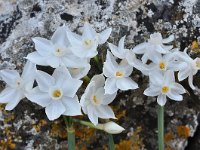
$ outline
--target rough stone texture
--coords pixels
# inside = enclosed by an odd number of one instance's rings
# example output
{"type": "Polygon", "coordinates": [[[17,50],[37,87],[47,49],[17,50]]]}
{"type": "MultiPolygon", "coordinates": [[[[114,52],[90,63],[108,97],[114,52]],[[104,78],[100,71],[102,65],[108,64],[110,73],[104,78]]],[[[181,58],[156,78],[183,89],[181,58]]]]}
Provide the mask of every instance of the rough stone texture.
{"type": "MultiPolygon", "coordinates": [[[[72,30],[80,33],[85,20],[89,21],[98,32],[108,27],[113,27],[112,35],[108,40],[116,44],[122,35],[127,35],[126,47],[130,48],[137,44],[146,40],[152,32],[160,31],[165,38],[171,34],[175,35],[174,47],[180,47],[182,51],[187,47],[193,58],[199,56],[200,52],[191,49],[192,41],[196,40],[200,43],[200,36],[199,32],[200,24],[200,0],[98,0],[0,0],[0,69],[8,68],[12,69],[16,68],[20,73],[26,60],[22,57],[35,50],[31,38],[38,36],[49,38],[59,25],[65,24],[72,30]]],[[[67,145],[67,141],[64,123],[62,117],[54,122],[49,122],[42,108],[24,99],[12,112],[7,112],[3,110],[3,104],[0,108],[0,149],[15,149],[19,150],[24,149],[66,149],[67,145]]],[[[120,92],[112,105],[118,118],[117,122],[121,125],[126,128],[126,131],[114,137],[118,148],[137,149],[144,149],[151,150],[156,149],[157,145],[156,127],[157,125],[156,112],[157,106],[155,98],[148,98],[142,94],[148,83],[148,79],[135,70],[132,75],[134,79],[141,87],[135,91],[120,92]],[[132,147],[128,146],[131,142],[132,147]]],[[[200,104],[199,100],[200,90],[192,91],[186,81],[181,82],[189,92],[184,95],[184,101],[180,102],[174,102],[169,100],[165,108],[165,123],[166,143],[167,149],[180,150],[200,150],[200,145],[199,112],[200,104]],[[180,131],[176,130],[181,126],[180,131]],[[189,135],[186,134],[189,130],[189,135]]],[[[77,126],[77,142],[79,149],[83,148],[92,149],[106,149],[107,139],[107,135],[99,131],[89,130],[84,127],[77,126]]],[[[107,47],[106,44],[99,47],[99,57],[104,61],[107,47]]],[[[89,74],[91,76],[102,72],[96,69],[96,65],[92,61],[92,68],[89,74]]],[[[194,84],[198,87],[200,87],[199,73],[194,80],[194,84]]],[[[86,86],[86,82],[80,90],[81,94],[86,86]]],[[[42,69],[48,71],[52,71],[48,68],[43,67],[42,69]]],[[[1,89],[5,86],[1,81],[1,89]]]]}

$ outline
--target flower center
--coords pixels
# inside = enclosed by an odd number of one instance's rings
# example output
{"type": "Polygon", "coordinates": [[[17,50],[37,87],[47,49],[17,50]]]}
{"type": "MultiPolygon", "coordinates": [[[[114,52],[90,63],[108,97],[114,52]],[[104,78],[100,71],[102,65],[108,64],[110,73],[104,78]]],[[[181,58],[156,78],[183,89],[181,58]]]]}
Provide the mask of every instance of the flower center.
{"type": "Polygon", "coordinates": [[[54,55],[58,57],[63,56],[63,52],[61,48],[56,48],[54,51],[54,55]]]}
{"type": "Polygon", "coordinates": [[[117,71],[115,74],[116,77],[123,77],[124,75],[125,74],[121,71],[117,71]]]}
{"type": "Polygon", "coordinates": [[[63,93],[61,89],[57,88],[52,88],[54,89],[50,89],[50,94],[52,99],[55,100],[60,100],[58,99],[62,98],[63,93]]]}
{"type": "Polygon", "coordinates": [[[92,97],[92,101],[94,105],[99,105],[100,103],[100,102],[95,95],[92,97]]]}
{"type": "Polygon", "coordinates": [[[162,89],[162,93],[167,93],[169,91],[169,87],[167,86],[163,86],[162,89]]]}
{"type": "Polygon", "coordinates": [[[87,39],[83,41],[83,44],[86,49],[90,49],[93,45],[93,41],[91,39],[87,39]]]}
{"type": "Polygon", "coordinates": [[[20,78],[16,80],[15,83],[15,87],[17,88],[21,88],[23,86],[23,82],[21,78],[20,78]]]}
{"type": "Polygon", "coordinates": [[[165,65],[166,66],[164,62],[160,62],[159,67],[161,70],[165,69],[165,65]]]}

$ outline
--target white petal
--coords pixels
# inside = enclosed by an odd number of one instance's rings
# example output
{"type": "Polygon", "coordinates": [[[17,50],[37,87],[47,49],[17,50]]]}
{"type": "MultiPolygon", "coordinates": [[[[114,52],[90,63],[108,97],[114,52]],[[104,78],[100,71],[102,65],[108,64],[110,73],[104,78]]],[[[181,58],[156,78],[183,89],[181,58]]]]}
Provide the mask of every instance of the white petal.
{"type": "Polygon", "coordinates": [[[108,43],[110,49],[114,56],[119,57],[117,58],[123,59],[124,57],[123,52],[121,52],[119,48],[111,43],[108,43]]]}
{"type": "Polygon", "coordinates": [[[57,67],[61,66],[61,59],[59,57],[54,56],[50,57],[50,58],[46,60],[46,63],[53,68],[57,68],[57,67]]]}
{"type": "Polygon", "coordinates": [[[17,90],[10,87],[6,87],[0,94],[0,103],[8,103],[9,101],[13,101],[12,100],[15,96],[17,94],[17,90]]]}
{"type": "Polygon", "coordinates": [[[107,119],[111,118],[116,119],[116,118],[113,111],[109,106],[105,105],[100,105],[96,107],[96,113],[95,111],[96,115],[97,116],[101,118],[106,119],[107,119]]]}
{"type": "Polygon", "coordinates": [[[147,43],[145,42],[140,44],[139,44],[132,49],[133,52],[137,54],[144,54],[146,50],[147,43]]]}
{"type": "Polygon", "coordinates": [[[141,59],[144,64],[147,63],[147,62],[149,58],[149,57],[148,53],[144,53],[141,59]]]}
{"type": "Polygon", "coordinates": [[[34,88],[33,87],[32,91],[31,91],[27,94],[26,95],[27,98],[31,101],[43,107],[45,107],[49,105],[52,101],[52,100],[48,93],[46,92],[44,92],[40,91],[39,87],[38,86],[34,88]]]}
{"type": "Polygon", "coordinates": [[[117,92],[113,94],[105,94],[103,98],[102,103],[103,105],[107,105],[111,103],[115,98],[117,94],[117,92]]]}
{"type": "Polygon", "coordinates": [[[68,30],[67,33],[68,41],[69,39],[70,43],[73,47],[78,45],[79,47],[82,43],[81,42],[81,36],[72,32],[68,30]]]}
{"type": "Polygon", "coordinates": [[[84,106],[85,104],[86,98],[88,101],[91,97],[96,91],[94,91],[95,84],[94,80],[93,82],[90,82],[86,88],[85,92],[84,93],[81,98],[80,102],[81,106],[84,106]]]}
{"type": "Polygon", "coordinates": [[[173,83],[172,85],[171,83],[171,89],[178,93],[178,94],[182,94],[186,92],[184,88],[181,84],[177,83],[173,83]]]}
{"type": "Polygon", "coordinates": [[[154,84],[154,85],[161,86],[163,85],[164,79],[163,74],[162,76],[161,72],[155,71],[150,73],[149,74],[150,82],[154,84]]]}
{"type": "Polygon", "coordinates": [[[95,83],[95,88],[97,89],[104,86],[105,82],[105,77],[101,74],[97,75],[94,75],[91,80],[91,82],[94,81],[95,83]]]}
{"type": "Polygon", "coordinates": [[[173,48],[173,45],[162,45],[162,48],[167,52],[173,48]]]}
{"type": "Polygon", "coordinates": [[[116,83],[117,89],[118,87],[121,91],[122,90],[137,89],[138,88],[138,84],[130,78],[128,77],[124,77],[126,78],[121,78],[117,79],[116,83]]]}
{"type": "Polygon", "coordinates": [[[164,76],[165,84],[169,85],[170,84],[174,82],[175,82],[174,72],[170,70],[169,70],[165,72],[164,76]]]}
{"type": "Polygon", "coordinates": [[[77,91],[83,82],[83,81],[76,79],[70,78],[72,79],[70,79],[63,81],[62,87],[63,93],[63,95],[73,98],[71,97],[74,97],[77,91]]]}
{"type": "Polygon", "coordinates": [[[53,77],[46,73],[42,71],[37,70],[36,75],[36,80],[40,90],[46,92],[48,92],[49,88],[50,87],[54,85],[55,83],[55,79],[53,77]]]}
{"type": "Polygon", "coordinates": [[[170,99],[178,101],[184,100],[183,99],[182,95],[181,95],[175,91],[173,90],[172,90],[168,92],[167,95],[170,99]]]}
{"type": "Polygon", "coordinates": [[[58,101],[52,101],[52,103],[48,105],[45,109],[45,113],[46,113],[49,120],[54,120],[60,117],[65,111],[66,110],[65,107],[60,100],[56,100],[58,101]]]}
{"type": "Polygon", "coordinates": [[[82,115],[81,111],[81,107],[79,101],[78,102],[78,97],[76,96],[72,98],[68,97],[64,97],[62,98],[62,102],[64,105],[66,110],[63,114],[63,115],[72,116],[82,115]]]}
{"type": "Polygon", "coordinates": [[[91,65],[89,64],[84,67],[78,68],[68,68],[68,69],[70,73],[73,78],[80,79],[87,75],[91,67],[91,65]]]}
{"type": "Polygon", "coordinates": [[[88,65],[88,60],[87,59],[78,57],[73,54],[69,55],[66,56],[61,58],[61,59],[63,63],[66,67],[75,68],[79,68],[84,67],[88,65]]]}
{"type": "Polygon", "coordinates": [[[148,88],[144,91],[144,95],[149,96],[158,96],[161,92],[160,93],[160,88],[158,87],[153,86],[148,88]]]}
{"type": "Polygon", "coordinates": [[[91,122],[95,125],[99,124],[98,123],[98,118],[95,113],[94,108],[92,105],[93,104],[87,106],[87,108],[88,116],[91,122]]]}
{"type": "Polygon", "coordinates": [[[69,46],[69,42],[67,36],[67,32],[69,29],[64,25],[65,26],[58,27],[54,33],[51,39],[52,43],[55,44],[59,44],[57,45],[68,47],[69,46]]]}
{"type": "Polygon", "coordinates": [[[173,41],[174,39],[174,35],[170,35],[169,37],[162,40],[162,43],[169,43],[173,41]]]}
{"type": "Polygon", "coordinates": [[[118,89],[116,85],[116,79],[112,78],[107,78],[105,82],[105,87],[104,85],[105,93],[106,94],[113,94],[113,93],[117,92],[118,89]]]}
{"type": "Polygon", "coordinates": [[[189,67],[187,68],[186,68],[182,70],[181,69],[178,73],[178,80],[181,81],[187,78],[191,73],[191,71],[189,67]]]}
{"type": "Polygon", "coordinates": [[[188,78],[188,82],[190,87],[194,90],[196,89],[193,83],[193,75],[191,73],[188,78]]]}
{"type": "MultiPolygon", "coordinates": [[[[158,52],[162,54],[164,54],[168,52],[165,48],[169,48],[166,46],[165,47],[160,45],[155,45],[154,49],[158,52]]],[[[174,46],[170,47],[172,50],[173,47],[174,46]]]]}
{"type": "Polygon", "coordinates": [[[97,33],[98,39],[98,44],[104,44],[106,42],[110,35],[112,30],[112,28],[107,28],[109,29],[106,29],[103,31],[99,33],[97,33]]]}
{"type": "Polygon", "coordinates": [[[85,38],[88,39],[92,39],[96,37],[97,35],[96,31],[92,28],[91,24],[90,24],[87,22],[85,22],[83,29],[83,35],[82,36],[85,40],[85,38]]]}
{"type": "Polygon", "coordinates": [[[15,84],[16,80],[20,78],[20,77],[19,73],[15,70],[3,69],[5,70],[1,70],[0,72],[0,76],[4,82],[5,81],[9,86],[13,87],[15,84]]]}
{"type": "Polygon", "coordinates": [[[50,58],[46,57],[45,57],[41,55],[37,52],[36,51],[31,53],[30,53],[26,56],[28,57],[24,57],[33,63],[44,66],[47,66],[48,65],[46,61],[46,60],[50,58]]]}
{"type": "Polygon", "coordinates": [[[161,94],[157,97],[157,102],[160,106],[164,106],[166,103],[166,99],[167,101],[166,96],[167,95],[161,94]]]}
{"type": "Polygon", "coordinates": [[[133,70],[133,67],[129,65],[127,61],[124,59],[122,60],[121,60],[120,64],[118,68],[118,69],[123,70],[124,74],[124,77],[126,77],[130,76],[133,70]],[[125,63],[124,64],[124,62],[125,62],[125,63]]]}
{"type": "Polygon", "coordinates": [[[14,96],[14,98],[13,96],[7,104],[5,108],[5,110],[13,110],[17,105],[20,101],[21,99],[25,98],[24,94],[20,91],[17,91],[14,96]]]}
{"type": "Polygon", "coordinates": [[[35,76],[36,70],[36,64],[29,61],[27,61],[23,69],[22,75],[21,76],[23,79],[28,78],[31,76],[35,76]]]}
{"type": "Polygon", "coordinates": [[[36,37],[32,39],[35,44],[35,48],[40,55],[43,56],[47,56],[51,54],[54,48],[54,47],[51,41],[48,40],[44,38],[38,37],[36,37]]]}
{"type": "Polygon", "coordinates": [[[70,48],[74,55],[78,56],[76,57],[85,58],[91,58],[97,55],[98,54],[97,49],[97,45],[96,44],[92,47],[93,48],[89,50],[84,48],[81,44],[81,46],[75,46],[71,48],[70,48]]]}
{"type": "Polygon", "coordinates": [[[63,81],[63,80],[70,79],[72,78],[67,68],[63,66],[61,67],[59,67],[55,69],[52,75],[52,77],[56,79],[57,81],[55,82],[59,83],[58,82],[61,84],[63,81]],[[62,81],[59,82],[59,80],[60,80],[62,81]]]}

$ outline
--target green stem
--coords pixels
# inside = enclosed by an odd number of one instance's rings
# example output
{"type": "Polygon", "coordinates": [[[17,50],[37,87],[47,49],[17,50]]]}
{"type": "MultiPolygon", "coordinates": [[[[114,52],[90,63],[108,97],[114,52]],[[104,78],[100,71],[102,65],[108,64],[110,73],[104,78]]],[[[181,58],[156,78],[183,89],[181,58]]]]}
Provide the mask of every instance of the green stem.
{"type": "Polygon", "coordinates": [[[158,140],[159,150],[164,150],[164,106],[160,106],[159,104],[158,109],[158,115],[157,113],[158,119],[158,140]]]}
{"type": "Polygon", "coordinates": [[[102,71],[102,65],[100,63],[98,56],[97,56],[93,57],[93,58],[96,63],[99,70],[102,71]]]}
{"type": "Polygon", "coordinates": [[[89,83],[91,79],[90,79],[87,75],[83,77],[84,80],[89,83]]]}
{"type": "Polygon", "coordinates": [[[112,134],[108,134],[109,140],[109,150],[115,150],[114,140],[112,134]]]}
{"type": "Polygon", "coordinates": [[[71,117],[67,116],[68,117],[64,116],[63,117],[63,118],[67,127],[68,141],[68,150],[75,150],[75,131],[73,127],[73,121],[71,117]]]}
{"type": "Polygon", "coordinates": [[[67,128],[68,140],[68,150],[75,150],[75,129],[74,131],[73,127],[69,128],[67,128]]]}
{"type": "Polygon", "coordinates": [[[72,121],[75,122],[76,122],[89,127],[101,130],[103,130],[103,129],[102,125],[98,125],[96,126],[90,122],[85,121],[73,118],[72,121]]]}

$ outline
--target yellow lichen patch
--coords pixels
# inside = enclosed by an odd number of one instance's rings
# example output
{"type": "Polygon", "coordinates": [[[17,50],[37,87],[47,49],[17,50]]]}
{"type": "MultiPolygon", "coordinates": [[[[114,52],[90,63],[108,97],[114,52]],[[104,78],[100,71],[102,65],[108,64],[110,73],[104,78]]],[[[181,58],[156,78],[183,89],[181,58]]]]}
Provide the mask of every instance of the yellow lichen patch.
{"type": "Polygon", "coordinates": [[[47,124],[47,121],[45,119],[41,119],[43,120],[40,120],[38,124],[34,124],[33,127],[33,129],[34,127],[36,131],[39,132],[40,132],[41,128],[47,124]]]}
{"type": "Polygon", "coordinates": [[[199,45],[197,41],[195,39],[192,43],[191,48],[193,50],[197,49],[198,47],[199,49],[199,45]]]}
{"type": "Polygon", "coordinates": [[[0,140],[0,148],[1,150],[14,149],[16,148],[16,144],[13,142],[12,138],[7,138],[9,139],[0,140]]]}
{"type": "Polygon", "coordinates": [[[191,45],[191,50],[193,53],[197,53],[200,52],[200,48],[198,42],[195,40],[194,40],[191,45]]]}
{"type": "Polygon", "coordinates": [[[176,130],[177,128],[177,133],[179,137],[186,138],[188,138],[190,135],[190,128],[186,126],[177,126],[176,130]]]}
{"type": "Polygon", "coordinates": [[[65,128],[65,124],[64,126],[63,122],[59,121],[54,121],[51,126],[50,135],[53,137],[58,137],[63,139],[67,137],[67,132],[65,128]]]}
{"type": "Polygon", "coordinates": [[[174,150],[169,146],[168,146],[164,149],[167,150],[174,150]]]}
{"type": "Polygon", "coordinates": [[[169,132],[165,134],[164,139],[165,143],[169,142],[170,141],[174,138],[174,136],[172,132],[169,132]]]}

